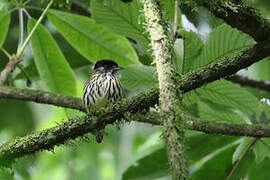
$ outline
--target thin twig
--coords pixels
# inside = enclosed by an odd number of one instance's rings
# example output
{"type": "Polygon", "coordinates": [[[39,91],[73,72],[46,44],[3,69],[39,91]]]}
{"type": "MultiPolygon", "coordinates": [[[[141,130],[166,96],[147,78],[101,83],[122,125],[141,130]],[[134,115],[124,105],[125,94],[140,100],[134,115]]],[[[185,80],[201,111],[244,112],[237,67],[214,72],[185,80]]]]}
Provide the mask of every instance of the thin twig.
{"type": "Polygon", "coordinates": [[[21,7],[19,10],[19,38],[18,49],[22,46],[24,38],[24,25],[23,14],[23,10],[21,7]]]}
{"type": "Polygon", "coordinates": [[[26,85],[29,86],[31,86],[32,82],[30,77],[27,72],[26,72],[21,64],[17,64],[17,66],[21,71],[25,77],[27,81],[26,85]]]}
{"type": "Polygon", "coordinates": [[[23,4],[24,6],[28,4],[31,0],[26,0],[23,4]]]}
{"type": "Polygon", "coordinates": [[[0,47],[0,49],[10,60],[12,57],[10,53],[7,52],[9,51],[7,51],[2,47],[0,47]]]}
{"type": "Polygon", "coordinates": [[[45,16],[50,7],[53,3],[54,0],[51,0],[48,4],[47,6],[41,15],[31,31],[24,42],[22,46],[18,49],[16,54],[17,58],[20,58],[22,56],[23,52],[30,40],[33,34],[37,28],[38,26],[41,22],[45,16]]]}
{"type": "Polygon", "coordinates": [[[174,19],[173,34],[173,39],[177,36],[178,24],[178,0],[175,0],[174,7],[174,19]]]}
{"type": "Polygon", "coordinates": [[[250,150],[253,145],[258,141],[256,140],[260,140],[258,138],[254,138],[254,140],[250,143],[248,147],[244,153],[241,157],[233,167],[226,179],[226,180],[230,180],[233,174],[238,167],[239,167],[240,163],[245,157],[250,150]]]}
{"type": "MultiPolygon", "coordinates": [[[[0,86],[4,84],[8,77],[10,73],[12,73],[16,66],[21,60],[22,59],[20,59],[23,53],[33,34],[38,26],[41,22],[48,10],[52,4],[54,0],[51,0],[41,15],[31,31],[24,42],[21,46],[19,45],[18,46],[17,52],[15,56],[11,57],[9,62],[6,66],[4,70],[1,72],[0,77],[0,86]]],[[[20,11],[20,22],[21,20],[20,27],[20,39],[23,39],[23,22],[22,17],[23,19],[22,11],[20,11]]],[[[22,10],[21,8],[20,10],[22,10]]],[[[20,42],[18,43],[20,44],[20,42]]]]}
{"type": "Polygon", "coordinates": [[[31,16],[25,8],[23,8],[23,12],[27,15],[28,18],[31,18],[31,16]]]}
{"type": "Polygon", "coordinates": [[[0,77],[0,86],[2,86],[4,84],[8,77],[10,73],[12,73],[16,66],[21,60],[18,58],[14,56],[13,56],[6,66],[4,70],[1,72],[0,77]]]}

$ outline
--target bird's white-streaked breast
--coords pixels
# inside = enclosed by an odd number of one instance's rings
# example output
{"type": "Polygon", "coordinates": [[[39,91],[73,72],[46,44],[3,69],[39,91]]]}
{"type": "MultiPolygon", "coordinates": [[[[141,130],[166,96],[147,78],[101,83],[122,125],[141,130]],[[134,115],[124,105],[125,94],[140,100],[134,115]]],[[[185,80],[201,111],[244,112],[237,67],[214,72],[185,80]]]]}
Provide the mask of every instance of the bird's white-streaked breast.
{"type": "Polygon", "coordinates": [[[106,105],[109,102],[113,102],[121,98],[122,96],[122,88],[119,80],[116,76],[111,74],[112,73],[104,74],[100,74],[96,73],[91,76],[91,80],[90,78],[86,83],[84,87],[84,94],[83,96],[84,100],[83,100],[85,107],[89,108],[93,106],[98,106],[98,107],[106,105]]]}

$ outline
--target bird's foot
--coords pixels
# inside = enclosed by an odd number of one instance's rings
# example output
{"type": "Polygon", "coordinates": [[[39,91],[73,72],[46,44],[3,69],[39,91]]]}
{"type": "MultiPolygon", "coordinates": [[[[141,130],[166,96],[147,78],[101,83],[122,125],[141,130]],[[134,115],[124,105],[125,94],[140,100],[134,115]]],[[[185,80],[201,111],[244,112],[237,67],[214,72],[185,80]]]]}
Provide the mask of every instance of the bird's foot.
{"type": "Polygon", "coordinates": [[[105,134],[105,136],[108,135],[105,131],[104,129],[103,129],[98,131],[95,133],[96,137],[95,135],[96,141],[97,143],[101,143],[105,134]]]}

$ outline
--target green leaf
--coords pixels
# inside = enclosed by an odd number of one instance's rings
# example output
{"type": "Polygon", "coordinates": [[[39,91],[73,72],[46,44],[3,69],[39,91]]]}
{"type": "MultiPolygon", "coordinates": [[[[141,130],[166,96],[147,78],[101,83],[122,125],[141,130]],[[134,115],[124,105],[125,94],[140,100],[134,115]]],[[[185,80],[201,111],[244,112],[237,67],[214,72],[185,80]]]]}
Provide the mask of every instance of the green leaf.
{"type": "Polygon", "coordinates": [[[0,169],[0,179],[7,180],[15,180],[14,173],[15,172],[9,169],[0,169]]]}
{"type": "Polygon", "coordinates": [[[218,152],[214,155],[211,156],[207,158],[200,168],[191,175],[191,179],[198,180],[206,179],[217,180],[225,179],[225,177],[229,174],[229,170],[230,170],[232,166],[231,157],[235,148],[235,145],[231,145],[218,152]]]}
{"type": "Polygon", "coordinates": [[[240,160],[246,151],[247,149],[254,139],[255,138],[244,137],[242,139],[241,137],[241,142],[237,147],[233,154],[232,159],[232,161],[233,165],[236,161],[240,160]]]}
{"type": "Polygon", "coordinates": [[[255,154],[255,159],[257,163],[263,162],[262,161],[266,158],[264,157],[269,157],[270,159],[270,140],[266,138],[262,138],[262,139],[257,140],[256,144],[254,145],[253,150],[255,154]]]}
{"type": "Polygon", "coordinates": [[[215,105],[207,104],[203,102],[199,102],[198,104],[199,114],[200,119],[205,120],[219,121],[223,121],[235,123],[245,123],[245,120],[239,115],[230,109],[222,107],[215,105]]]}
{"type": "MultiPolygon", "coordinates": [[[[66,95],[76,95],[76,81],[75,76],[73,72],[62,53],[57,44],[46,28],[41,25],[39,25],[32,37],[31,42],[31,46],[33,51],[35,63],[36,65],[42,81],[44,81],[48,89],[54,92],[66,95]]],[[[36,22],[34,19],[29,19],[28,24],[28,32],[30,32],[36,22]]]]}
{"type": "Polygon", "coordinates": [[[72,14],[55,10],[50,10],[48,15],[49,19],[60,33],[61,33],[76,50],[90,61],[95,62],[101,59],[113,59],[119,63],[117,64],[124,66],[132,64],[139,64],[138,58],[136,53],[130,44],[125,38],[113,33],[108,29],[102,25],[95,24],[93,20],[87,17],[72,14]]]}
{"type": "Polygon", "coordinates": [[[184,55],[183,66],[182,70],[183,74],[185,74],[190,71],[193,70],[193,65],[197,59],[196,59],[200,54],[202,50],[204,47],[204,45],[202,41],[198,35],[195,32],[191,31],[187,32],[185,31],[181,31],[180,33],[184,38],[184,55]]]}
{"type": "Polygon", "coordinates": [[[249,72],[252,77],[263,80],[269,80],[270,78],[270,67],[269,69],[270,63],[270,58],[268,57],[261,60],[250,67],[249,68],[249,72]]]}
{"type": "Polygon", "coordinates": [[[265,180],[269,179],[270,175],[270,170],[269,172],[270,166],[270,159],[268,158],[267,158],[262,162],[258,164],[256,163],[249,164],[251,165],[250,171],[248,173],[248,179],[251,180],[265,180]]]}
{"type": "Polygon", "coordinates": [[[176,39],[174,45],[175,58],[172,59],[172,63],[178,73],[181,74],[183,73],[183,68],[182,70],[183,66],[184,52],[184,42],[186,42],[182,39],[176,39]]]}
{"type": "Polygon", "coordinates": [[[199,134],[189,137],[186,138],[186,143],[187,151],[186,151],[188,159],[191,165],[192,166],[199,162],[200,161],[204,158],[218,150],[230,144],[238,141],[239,137],[226,136],[214,135],[208,135],[201,133],[197,133],[199,134]],[[199,149],[198,147],[199,144],[199,149]]]}
{"type": "MultiPolygon", "coordinates": [[[[165,17],[172,23],[174,23],[175,13],[175,5],[174,1],[170,0],[163,0],[161,1],[160,2],[161,6],[162,4],[163,16],[165,13],[165,17]]],[[[178,14],[177,12],[178,20],[178,26],[182,25],[181,24],[181,10],[179,6],[178,9],[178,14]]]]}
{"type": "Polygon", "coordinates": [[[165,148],[162,148],[158,150],[143,158],[139,160],[125,171],[122,177],[123,180],[150,180],[169,175],[169,167],[166,150],[165,148]]]}
{"type": "Polygon", "coordinates": [[[140,66],[133,65],[125,68],[121,73],[121,82],[124,88],[125,88],[131,91],[146,90],[144,89],[150,88],[158,84],[157,76],[155,68],[150,66],[144,66],[140,65],[140,66]]]}
{"type": "Polygon", "coordinates": [[[124,3],[118,0],[116,1],[93,0],[92,0],[90,2],[91,12],[94,19],[96,23],[105,25],[106,26],[113,31],[119,34],[132,39],[138,43],[146,55],[148,52],[150,40],[149,40],[144,28],[143,27],[143,23],[144,21],[140,15],[141,4],[137,1],[133,1],[129,3],[124,3]]]}
{"type": "Polygon", "coordinates": [[[35,119],[30,107],[28,103],[21,101],[11,101],[7,99],[1,99],[0,104],[0,113],[3,118],[1,119],[0,124],[0,131],[4,130],[8,130],[12,136],[13,137],[19,136],[23,136],[31,132],[35,129],[35,119]],[[16,113],[11,113],[8,109],[12,109],[16,110],[16,113]],[[18,121],[18,116],[22,120],[18,121]]]}
{"type": "Polygon", "coordinates": [[[2,47],[2,46],[5,41],[6,36],[9,28],[10,20],[10,12],[6,10],[0,10],[0,47],[2,47]]]}
{"type": "Polygon", "coordinates": [[[230,82],[225,80],[220,80],[211,83],[203,87],[196,90],[195,91],[202,99],[206,99],[216,104],[222,105],[223,106],[241,110],[243,112],[249,114],[247,115],[251,115],[255,112],[253,111],[258,108],[259,103],[258,99],[245,89],[230,82]]]}
{"type": "Polygon", "coordinates": [[[255,44],[254,40],[250,37],[242,32],[241,32],[236,29],[231,27],[225,23],[225,24],[221,25],[216,28],[210,33],[208,38],[202,50],[198,56],[198,49],[202,48],[201,47],[201,43],[199,40],[197,35],[191,32],[189,36],[192,40],[189,42],[191,48],[185,48],[185,56],[191,56],[194,58],[185,57],[185,65],[184,63],[185,69],[185,73],[202,67],[213,62],[215,62],[225,57],[236,53],[254,44],[255,44]],[[193,51],[195,46],[195,52],[193,51]],[[198,43],[198,45],[195,44],[198,43]]]}

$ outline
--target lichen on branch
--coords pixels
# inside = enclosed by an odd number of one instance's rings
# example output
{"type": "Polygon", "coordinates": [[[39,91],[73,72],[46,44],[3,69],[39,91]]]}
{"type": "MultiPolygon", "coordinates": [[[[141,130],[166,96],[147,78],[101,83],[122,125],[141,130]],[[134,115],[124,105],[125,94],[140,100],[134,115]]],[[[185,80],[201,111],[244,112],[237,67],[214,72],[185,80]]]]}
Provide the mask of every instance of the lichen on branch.
{"type": "Polygon", "coordinates": [[[159,85],[159,98],[161,111],[161,115],[163,122],[163,134],[166,144],[168,157],[172,173],[172,178],[175,180],[184,180],[188,179],[188,169],[187,162],[185,157],[184,148],[184,126],[180,124],[184,124],[182,115],[180,111],[181,103],[181,99],[180,92],[177,86],[177,82],[175,78],[175,73],[172,65],[173,51],[172,45],[170,41],[166,32],[166,28],[163,27],[163,23],[159,13],[161,13],[157,4],[154,0],[140,0],[143,4],[143,10],[146,20],[147,24],[146,28],[150,35],[152,50],[153,48],[153,55],[154,61],[156,65],[158,75],[159,85]]]}
{"type": "Polygon", "coordinates": [[[252,37],[257,41],[263,41],[270,38],[270,21],[262,16],[256,9],[247,5],[245,1],[241,0],[234,1],[230,0],[183,0],[183,4],[184,3],[193,7],[198,6],[202,6],[206,8],[216,16],[222,19],[227,23],[233,27],[235,27],[240,30],[246,33],[252,37]]]}

